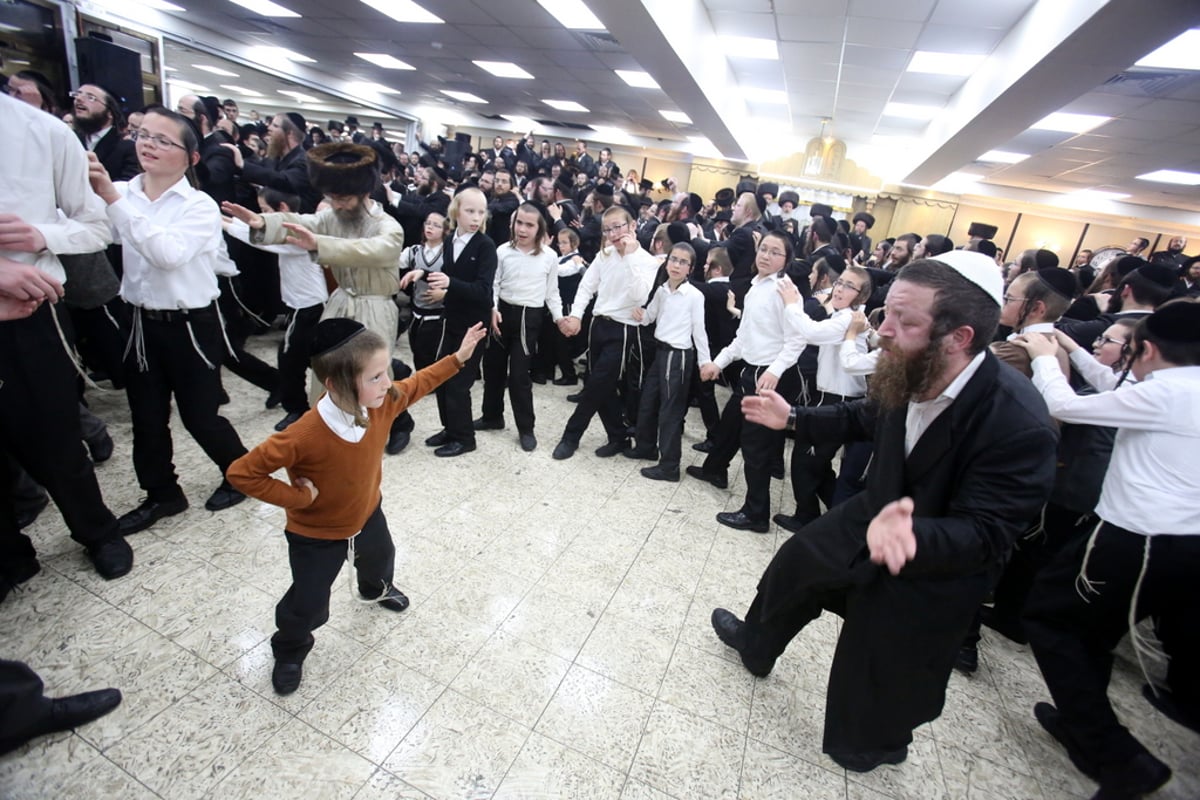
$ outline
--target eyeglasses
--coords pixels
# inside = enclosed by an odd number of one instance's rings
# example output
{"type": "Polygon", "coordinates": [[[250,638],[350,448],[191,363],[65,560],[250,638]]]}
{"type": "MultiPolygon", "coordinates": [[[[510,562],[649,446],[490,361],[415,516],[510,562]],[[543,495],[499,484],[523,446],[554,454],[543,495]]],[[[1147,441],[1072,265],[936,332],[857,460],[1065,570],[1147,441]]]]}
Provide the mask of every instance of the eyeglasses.
{"type": "Polygon", "coordinates": [[[783,251],[764,248],[760,247],[757,251],[760,254],[766,255],[771,258],[785,258],[787,254],[783,251]]]}
{"type": "Polygon", "coordinates": [[[1002,296],[1005,304],[1013,302],[1026,302],[1027,298],[1012,296],[1006,294],[1002,296]]]}
{"type": "Polygon", "coordinates": [[[833,288],[844,288],[854,292],[860,291],[860,287],[841,279],[837,279],[833,284],[833,288]]]}
{"type": "Polygon", "coordinates": [[[628,222],[623,222],[619,224],[607,227],[602,229],[604,234],[611,235],[627,227],[628,222]]]}
{"type": "Polygon", "coordinates": [[[668,256],[667,261],[670,264],[689,267],[693,265],[690,260],[673,256],[668,256]]]}
{"type": "Polygon", "coordinates": [[[139,130],[132,137],[135,142],[141,141],[152,144],[155,148],[166,149],[170,147],[175,147],[186,151],[187,149],[184,145],[170,141],[165,136],[157,134],[152,134],[139,130]]]}
{"type": "Polygon", "coordinates": [[[1114,339],[1104,335],[1101,335],[1094,340],[1093,345],[1095,347],[1101,347],[1107,344],[1115,344],[1123,346],[1127,343],[1125,340],[1114,339]]]}
{"type": "Polygon", "coordinates": [[[69,97],[73,99],[82,99],[96,104],[105,105],[106,101],[102,98],[95,95],[89,92],[77,91],[69,92],[69,97]]]}

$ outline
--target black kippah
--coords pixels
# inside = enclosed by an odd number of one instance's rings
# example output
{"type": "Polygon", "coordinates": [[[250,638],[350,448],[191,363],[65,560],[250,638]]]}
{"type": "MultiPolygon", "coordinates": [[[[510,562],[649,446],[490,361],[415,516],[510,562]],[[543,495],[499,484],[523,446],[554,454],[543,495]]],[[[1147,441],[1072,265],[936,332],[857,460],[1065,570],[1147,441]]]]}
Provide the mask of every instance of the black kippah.
{"type": "Polygon", "coordinates": [[[1149,264],[1149,262],[1137,256],[1125,255],[1118,259],[1114,267],[1118,278],[1124,277],[1134,270],[1140,268],[1149,264]]]}
{"type": "Polygon", "coordinates": [[[1164,305],[1147,317],[1145,324],[1147,331],[1160,341],[1184,343],[1200,343],[1200,303],[1192,301],[1178,300],[1164,305]]]}
{"type": "Polygon", "coordinates": [[[1165,288],[1170,289],[1174,287],[1178,278],[1178,268],[1173,264],[1169,266],[1163,264],[1149,263],[1138,268],[1137,273],[1152,283],[1165,288]]]}
{"type": "Polygon", "coordinates": [[[323,320],[317,324],[312,337],[310,349],[310,356],[315,358],[340,347],[366,329],[361,323],[351,319],[338,317],[323,320]]]}
{"type": "Polygon", "coordinates": [[[668,237],[672,245],[682,243],[690,243],[692,237],[689,228],[685,223],[679,222],[674,222],[669,224],[667,231],[668,237]]]}
{"type": "Polygon", "coordinates": [[[1069,300],[1073,300],[1078,292],[1078,283],[1075,277],[1067,270],[1055,267],[1036,270],[1036,274],[1039,280],[1055,293],[1069,300]]]}

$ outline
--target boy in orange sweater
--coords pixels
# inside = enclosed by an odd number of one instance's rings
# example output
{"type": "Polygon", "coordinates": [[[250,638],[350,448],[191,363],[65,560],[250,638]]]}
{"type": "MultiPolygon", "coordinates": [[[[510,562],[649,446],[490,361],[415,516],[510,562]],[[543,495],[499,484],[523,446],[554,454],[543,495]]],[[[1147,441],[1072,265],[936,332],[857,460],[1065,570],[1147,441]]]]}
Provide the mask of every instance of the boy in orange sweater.
{"type": "Polygon", "coordinates": [[[392,585],[395,550],[381,505],[381,464],[392,421],[408,407],[460,371],[486,333],[481,323],[468,330],[457,352],[398,382],[389,381],[390,351],[382,338],[351,319],[333,318],[320,322],[312,339],[312,369],[328,392],[302,418],[234,462],[227,472],[229,481],[245,494],[287,509],[287,536],[293,583],[276,608],[277,631],[271,639],[275,662],[271,683],[281,696],[294,692],[302,679],[302,663],[315,642],[311,633],[328,620],[330,589],[345,560],[356,570],[359,595],[398,613],[408,607],[408,598],[392,585]],[[290,484],[270,476],[285,467],[290,484]]]}

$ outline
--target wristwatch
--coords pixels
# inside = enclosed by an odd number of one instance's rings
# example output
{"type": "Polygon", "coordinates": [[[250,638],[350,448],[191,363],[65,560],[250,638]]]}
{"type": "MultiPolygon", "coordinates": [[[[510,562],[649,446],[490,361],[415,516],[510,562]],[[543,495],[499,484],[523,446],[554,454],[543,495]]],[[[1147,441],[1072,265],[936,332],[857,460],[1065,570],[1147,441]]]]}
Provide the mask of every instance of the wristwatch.
{"type": "Polygon", "coordinates": [[[797,426],[797,418],[798,406],[790,406],[785,427],[788,430],[795,431],[797,426]]]}

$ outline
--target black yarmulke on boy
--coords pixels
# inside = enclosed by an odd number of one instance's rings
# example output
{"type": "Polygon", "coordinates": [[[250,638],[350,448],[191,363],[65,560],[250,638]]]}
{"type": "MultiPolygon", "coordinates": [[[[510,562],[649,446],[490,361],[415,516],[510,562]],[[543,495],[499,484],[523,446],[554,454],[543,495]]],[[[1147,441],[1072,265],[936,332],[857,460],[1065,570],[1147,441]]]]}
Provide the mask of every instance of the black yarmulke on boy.
{"type": "Polygon", "coordinates": [[[354,320],[346,318],[331,318],[319,322],[315,329],[311,342],[310,353],[313,358],[317,357],[340,347],[364,330],[365,326],[354,320]]]}
{"type": "Polygon", "coordinates": [[[1078,294],[1078,281],[1069,271],[1056,267],[1039,269],[1036,273],[1040,281],[1047,285],[1053,292],[1069,300],[1073,300],[1078,294]]]}
{"type": "Polygon", "coordinates": [[[1146,329],[1158,339],[1164,341],[1183,343],[1193,343],[1200,342],[1200,303],[1185,301],[1176,301],[1162,306],[1148,317],[1145,322],[1146,329]]]}

